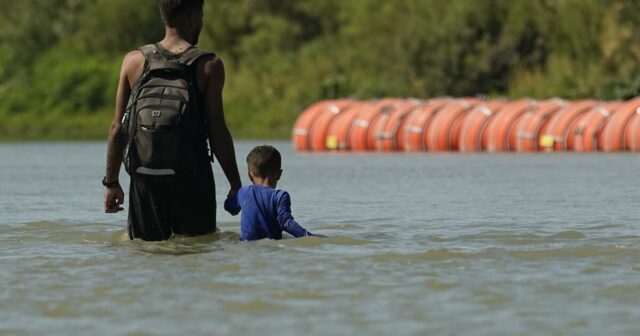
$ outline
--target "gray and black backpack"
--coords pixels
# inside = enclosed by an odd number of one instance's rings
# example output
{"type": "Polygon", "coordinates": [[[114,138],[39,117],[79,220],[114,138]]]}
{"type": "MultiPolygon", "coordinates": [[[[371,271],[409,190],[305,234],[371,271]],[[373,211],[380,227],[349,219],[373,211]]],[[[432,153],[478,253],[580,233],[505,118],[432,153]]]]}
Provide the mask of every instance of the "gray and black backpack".
{"type": "Polygon", "coordinates": [[[203,163],[209,159],[205,121],[199,109],[195,65],[198,58],[212,54],[193,47],[181,54],[175,55],[166,53],[157,44],[144,46],[140,48],[145,58],[145,64],[143,72],[133,89],[122,122],[122,128],[128,138],[123,157],[125,169],[133,179],[151,181],[166,181],[195,172],[203,163]]]}

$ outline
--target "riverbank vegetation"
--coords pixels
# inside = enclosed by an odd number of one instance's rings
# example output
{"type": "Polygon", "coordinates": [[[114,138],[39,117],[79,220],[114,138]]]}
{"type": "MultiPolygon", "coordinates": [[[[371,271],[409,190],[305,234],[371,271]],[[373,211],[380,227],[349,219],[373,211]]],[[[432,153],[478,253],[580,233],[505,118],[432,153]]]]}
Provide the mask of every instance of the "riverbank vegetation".
{"type": "MultiPolygon", "coordinates": [[[[227,72],[225,95],[226,117],[234,135],[242,137],[287,137],[297,116],[307,105],[322,99],[351,96],[363,99],[386,96],[426,98],[445,95],[458,96],[478,95],[544,98],[559,96],[565,98],[621,99],[637,95],[640,87],[640,22],[638,2],[623,0],[406,0],[394,1],[372,0],[345,1],[337,0],[206,0],[205,21],[200,47],[216,51],[225,61],[227,72]]],[[[135,47],[160,40],[164,35],[155,0],[28,0],[14,1],[0,0],[0,139],[72,138],[104,138],[111,119],[119,66],[124,54],[135,47]]]]}

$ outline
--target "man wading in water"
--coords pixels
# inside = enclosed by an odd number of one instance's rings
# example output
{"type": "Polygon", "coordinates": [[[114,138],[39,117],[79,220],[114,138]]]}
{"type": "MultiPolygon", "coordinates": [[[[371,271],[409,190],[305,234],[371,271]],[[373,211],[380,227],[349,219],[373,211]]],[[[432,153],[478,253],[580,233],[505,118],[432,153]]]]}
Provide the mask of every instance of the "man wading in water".
{"type": "Polygon", "coordinates": [[[131,176],[129,203],[128,230],[131,239],[166,240],[173,234],[200,235],[216,231],[215,186],[206,142],[208,137],[210,147],[223,170],[231,186],[229,194],[234,195],[241,186],[232,139],[224,118],[222,95],[225,77],[223,62],[214,54],[195,48],[202,28],[204,0],[160,0],[159,5],[166,32],[165,38],[157,44],[144,46],[126,55],[123,61],[116,99],[116,109],[108,140],[106,175],[102,181],[105,186],[104,207],[106,213],[116,213],[123,210],[124,193],[118,181],[120,163],[124,160],[127,171],[131,176]]]}

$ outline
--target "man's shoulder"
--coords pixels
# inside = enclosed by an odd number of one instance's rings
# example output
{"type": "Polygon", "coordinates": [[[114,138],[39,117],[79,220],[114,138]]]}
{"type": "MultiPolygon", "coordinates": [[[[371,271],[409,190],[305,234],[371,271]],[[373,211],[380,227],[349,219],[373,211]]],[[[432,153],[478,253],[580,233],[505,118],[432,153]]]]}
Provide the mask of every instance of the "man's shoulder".
{"type": "Polygon", "coordinates": [[[121,76],[129,81],[129,85],[133,86],[135,81],[139,77],[142,72],[145,62],[144,55],[138,50],[134,50],[127,53],[124,57],[122,62],[121,71],[121,76]]]}
{"type": "Polygon", "coordinates": [[[199,52],[198,61],[201,66],[207,74],[216,68],[223,67],[223,63],[221,58],[214,52],[198,48],[197,48],[199,52]]]}
{"type": "Polygon", "coordinates": [[[132,62],[139,61],[137,62],[144,61],[144,56],[141,50],[139,48],[130,51],[124,56],[124,60],[127,61],[132,62]]]}
{"type": "Polygon", "coordinates": [[[122,66],[123,70],[136,70],[144,65],[145,59],[143,53],[138,49],[129,52],[125,55],[123,59],[122,66]]]}
{"type": "Polygon", "coordinates": [[[197,51],[196,70],[198,74],[200,90],[204,91],[206,87],[206,83],[218,83],[217,87],[222,87],[224,80],[224,66],[221,59],[216,53],[195,47],[197,51]]]}

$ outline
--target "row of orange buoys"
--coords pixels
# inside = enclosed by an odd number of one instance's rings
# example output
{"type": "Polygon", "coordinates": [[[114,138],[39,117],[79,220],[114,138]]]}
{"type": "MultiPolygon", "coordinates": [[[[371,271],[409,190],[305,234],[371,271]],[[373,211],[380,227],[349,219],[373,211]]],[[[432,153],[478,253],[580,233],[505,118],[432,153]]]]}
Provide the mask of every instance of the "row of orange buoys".
{"type": "Polygon", "coordinates": [[[368,101],[359,101],[350,99],[321,101],[307,108],[299,117],[294,127],[292,138],[294,149],[301,151],[325,151],[330,150],[353,151],[450,151],[473,152],[481,151],[496,152],[508,151],[525,152],[545,151],[606,152],[629,150],[640,151],[640,98],[628,101],[608,101],[586,100],[570,101],[559,99],[542,100],[524,99],[512,101],[502,100],[486,100],[474,98],[445,98],[424,100],[388,98],[368,101]]]}

